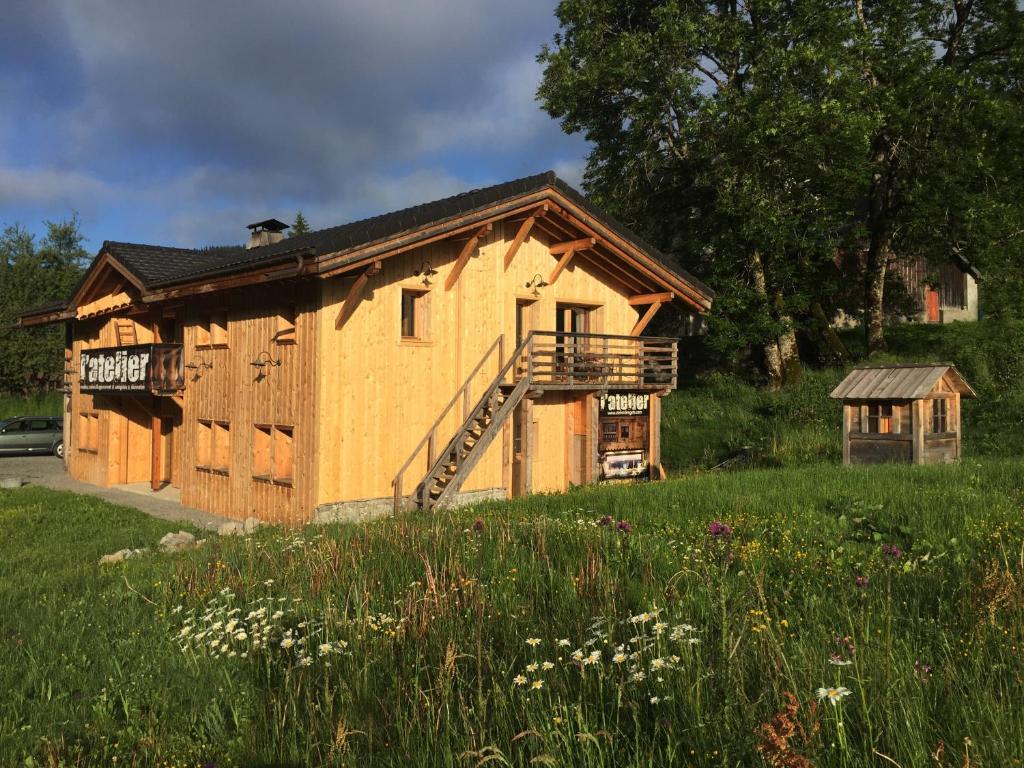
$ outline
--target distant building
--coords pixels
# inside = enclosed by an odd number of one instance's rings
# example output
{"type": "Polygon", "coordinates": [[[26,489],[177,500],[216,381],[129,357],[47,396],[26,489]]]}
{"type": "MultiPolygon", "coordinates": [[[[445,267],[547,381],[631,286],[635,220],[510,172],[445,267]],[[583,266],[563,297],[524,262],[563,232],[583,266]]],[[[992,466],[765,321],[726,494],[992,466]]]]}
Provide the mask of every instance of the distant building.
{"type": "Polygon", "coordinates": [[[923,323],[948,323],[958,321],[977,321],[979,317],[978,296],[978,280],[980,275],[976,268],[963,259],[955,257],[937,269],[923,259],[901,259],[892,266],[893,272],[899,276],[915,304],[917,313],[907,319],[923,323]]]}

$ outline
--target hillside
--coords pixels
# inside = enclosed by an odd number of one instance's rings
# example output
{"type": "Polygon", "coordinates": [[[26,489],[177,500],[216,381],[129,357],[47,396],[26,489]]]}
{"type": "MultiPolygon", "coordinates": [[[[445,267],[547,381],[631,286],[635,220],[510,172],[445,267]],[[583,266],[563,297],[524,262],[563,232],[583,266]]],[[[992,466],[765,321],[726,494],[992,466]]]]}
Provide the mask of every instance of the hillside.
{"type": "MultiPolygon", "coordinates": [[[[663,460],[669,472],[705,469],[727,462],[727,466],[801,466],[824,461],[838,463],[841,457],[841,406],[827,396],[849,371],[845,369],[807,370],[802,383],[779,391],[768,391],[734,376],[715,373],[685,384],[664,399],[663,411],[663,460]]],[[[952,361],[980,395],[977,400],[963,402],[964,457],[1024,455],[1024,323],[1003,323],[986,320],[976,323],[961,323],[944,326],[906,325],[889,328],[889,353],[872,357],[870,363],[952,361]]],[[[845,340],[856,353],[861,337],[851,332],[845,340]]]]}

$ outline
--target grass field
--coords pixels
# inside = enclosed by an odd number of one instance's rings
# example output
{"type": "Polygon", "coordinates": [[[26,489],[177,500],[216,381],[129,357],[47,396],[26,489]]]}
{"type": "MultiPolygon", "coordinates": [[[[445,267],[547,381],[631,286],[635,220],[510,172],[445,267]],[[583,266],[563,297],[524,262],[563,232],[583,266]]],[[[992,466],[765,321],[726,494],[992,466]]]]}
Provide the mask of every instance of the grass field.
{"type": "Polygon", "coordinates": [[[58,392],[48,392],[25,397],[17,397],[8,395],[0,396],[0,419],[19,416],[59,416],[62,411],[62,394],[58,392]]]}
{"type": "Polygon", "coordinates": [[[692,475],[660,484],[592,489],[451,513],[290,532],[266,528],[250,539],[212,539],[194,553],[146,557],[100,568],[98,557],[121,547],[152,545],[171,525],[96,500],[40,490],[0,491],[0,729],[0,765],[25,766],[585,765],[590,766],[1013,766],[1024,756],[1020,695],[1024,672],[1024,462],[986,458],[951,467],[847,470],[824,466],[692,475]],[[818,703],[817,690],[842,685],[850,694],[818,703]]]}

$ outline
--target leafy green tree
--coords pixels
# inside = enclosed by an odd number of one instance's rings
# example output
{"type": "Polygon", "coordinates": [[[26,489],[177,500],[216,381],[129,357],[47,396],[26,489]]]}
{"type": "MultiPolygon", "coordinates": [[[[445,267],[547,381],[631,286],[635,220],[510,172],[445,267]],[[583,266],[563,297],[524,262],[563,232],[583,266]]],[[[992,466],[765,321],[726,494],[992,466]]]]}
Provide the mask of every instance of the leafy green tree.
{"type": "Polygon", "coordinates": [[[59,222],[46,222],[46,234],[37,245],[33,236],[17,224],[5,228],[0,236],[0,391],[27,391],[45,381],[59,381],[63,370],[64,329],[58,325],[27,329],[14,327],[19,312],[54,301],[66,299],[81,278],[88,255],[82,245],[84,239],[76,216],[68,220],[59,222]]]}
{"type": "Polygon", "coordinates": [[[597,200],[711,282],[720,294],[710,324],[713,340],[724,350],[761,349],[769,381],[782,383],[797,369],[796,330],[805,329],[825,338],[834,355],[843,352],[829,326],[844,279],[834,266],[837,252],[865,253],[863,307],[873,348],[884,346],[884,289],[887,267],[896,252],[942,259],[986,228],[977,225],[1016,192],[1007,186],[995,192],[981,182],[992,169],[994,140],[985,126],[1010,125],[1019,114],[1019,11],[1007,0],[839,0],[739,2],[735,0],[563,0],[556,12],[562,29],[538,57],[546,68],[538,96],[567,132],[582,132],[592,144],[584,184],[597,200]],[[955,189],[960,197],[972,190],[970,219],[937,226],[937,205],[955,189]],[[984,162],[955,163],[956,148],[969,146],[984,162]],[[958,124],[973,132],[970,137],[956,135],[958,124]]]}
{"type": "Polygon", "coordinates": [[[296,236],[305,234],[309,232],[310,228],[306,219],[301,211],[297,211],[294,222],[291,227],[289,236],[296,236]]]}

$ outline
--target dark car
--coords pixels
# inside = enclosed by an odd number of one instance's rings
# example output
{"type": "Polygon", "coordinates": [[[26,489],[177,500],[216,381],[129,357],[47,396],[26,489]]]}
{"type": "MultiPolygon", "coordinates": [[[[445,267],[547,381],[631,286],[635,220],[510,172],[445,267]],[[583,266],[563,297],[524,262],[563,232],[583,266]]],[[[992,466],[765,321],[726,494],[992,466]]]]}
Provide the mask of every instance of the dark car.
{"type": "Polygon", "coordinates": [[[58,417],[18,417],[0,421],[0,454],[27,453],[51,453],[59,458],[64,458],[63,426],[62,419],[58,417]]]}

